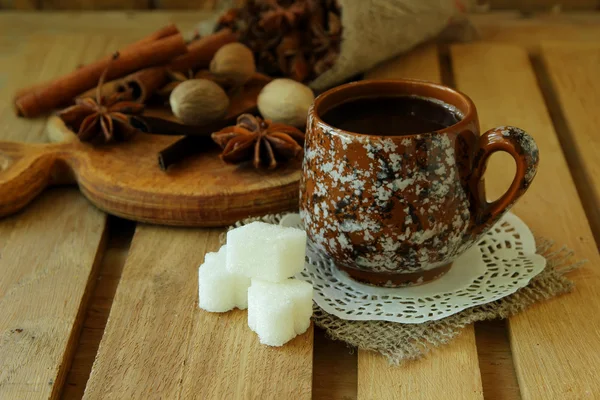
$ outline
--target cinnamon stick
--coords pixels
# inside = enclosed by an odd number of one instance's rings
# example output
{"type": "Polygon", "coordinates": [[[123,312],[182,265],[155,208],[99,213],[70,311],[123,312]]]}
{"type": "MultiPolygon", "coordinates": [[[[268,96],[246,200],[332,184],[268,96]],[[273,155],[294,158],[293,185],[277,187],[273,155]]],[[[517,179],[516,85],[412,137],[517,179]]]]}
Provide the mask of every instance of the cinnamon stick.
{"type": "Polygon", "coordinates": [[[188,45],[188,52],[178,57],[164,67],[158,67],[146,69],[136,72],[126,77],[123,81],[120,90],[127,89],[131,89],[134,94],[133,101],[144,102],[157,90],[164,86],[168,80],[167,70],[178,72],[186,72],[192,69],[207,68],[215,53],[224,45],[233,42],[237,40],[237,35],[229,29],[224,29],[216,33],[204,37],[193,42],[188,45]]]}
{"type": "MultiPolygon", "coordinates": [[[[130,119],[130,123],[137,129],[145,133],[170,136],[200,136],[207,137],[211,140],[211,134],[228,126],[235,125],[239,114],[232,114],[224,119],[219,120],[203,125],[185,125],[172,120],[152,115],[148,115],[134,116],[130,119]]],[[[241,114],[246,113],[258,113],[257,107],[253,106],[242,111],[241,114]]]]}
{"type": "MultiPolygon", "coordinates": [[[[170,36],[175,35],[179,33],[178,28],[174,24],[170,24],[147,36],[143,38],[138,41],[131,44],[124,48],[121,52],[131,51],[131,50],[135,51],[139,47],[145,44],[170,36]]],[[[17,90],[14,97],[17,98],[21,97],[26,94],[47,85],[47,83],[40,83],[28,87],[17,90]]],[[[85,95],[80,95],[77,97],[94,97],[89,95],[93,92],[95,92],[95,88],[91,88],[90,91],[85,93],[85,95]]],[[[115,90],[111,86],[109,90],[111,92],[115,90]]]]}
{"type": "Polygon", "coordinates": [[[178,33],[150,41],[145,40],[129,46],[115,59],[114,55],[84,66],[45,85],[38,85],[15,99],[18,115],[26,117],[35,117],[51,110],[67,102],[79,94],[95,86],[104,70],[111,64],[106,79],[110,80],[122,77],[136,70],[165,63],[188,51],[182,34],[178,33]]]}
{"type": "MultiPolygon", "coordinates": [[[[108,82],[104,83],[100,89],[100,93],[104,96],[109,96],[118,90],[119,79],[108,82]]],[[[94,87],[82,93],[77,95],[77,98],[84,98],[88,97],[95,98],[98,88],[94,87]]],[[[130,101],[132,98],[126,98],[125,100],[130,101]]]]}
{"type": "Polygon", "coordinates": [[[179,162],[202,151],[206,151],[207,147],[216,146],[215,144],[209,136],[185,136],[174,142],[174,143],[160,151],[158,155],[158,162],[159,166],[162,171],[167,171],[170,166],[179,162]]]}
{"type": "Polygon", "coordinates": [[[230,113],[225,119],[219,120],[203,126],[186,126],[159,118],[147,117],[136,117],[138,123],[136,127],[141,130],[148,133],[155,133],[168,132],[178,134],[187,134],[182,137],[158,153],[158,163],[161,170],[166,171],[170,166],[190,157],[209,150],[216,145],[211,136],[212,133],[224,128],[235,124],[239,115],[245,113],[256,113],[258,110],[256,106],[252,106],[238,113],[230,113]]]}
{"type": "Polygon", "coordinates": [[[131,90],[132,96],[132,100],[141,103],[145,103],[152,95],[155,92],[166,84],[168,80],[167,68],[163,66],[158,66],[156,67],[146,68],[127,76],[123,80],[118,83],[117,88],[120,91],[131,90]]]}
{"type": "Polygon", "coordinates": [[[168,66],[172,71],[185,72],[191,69],[206,68],[208,67],[215,53],[224,45],[237,41],[237,34],[233,33],[230,29],[223,29],[218,32],[199,39],[189,44],[187,53],[176,58],[168,66]]]}

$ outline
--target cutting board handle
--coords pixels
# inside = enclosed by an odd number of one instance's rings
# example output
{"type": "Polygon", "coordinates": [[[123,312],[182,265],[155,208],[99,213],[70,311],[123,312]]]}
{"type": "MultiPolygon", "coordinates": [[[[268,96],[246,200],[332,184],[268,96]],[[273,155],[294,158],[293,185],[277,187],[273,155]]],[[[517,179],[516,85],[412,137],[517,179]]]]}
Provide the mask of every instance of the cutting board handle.
{"type": "Polygon", "coordinates": [[[0,217],[12,214],[23,208],[50,184],[59,183],[69,183],[72,179],[70,169],[66,164],[61,156],[64,151],[65,144],[31,144],[12,142],[0,142],[0,217]]]}

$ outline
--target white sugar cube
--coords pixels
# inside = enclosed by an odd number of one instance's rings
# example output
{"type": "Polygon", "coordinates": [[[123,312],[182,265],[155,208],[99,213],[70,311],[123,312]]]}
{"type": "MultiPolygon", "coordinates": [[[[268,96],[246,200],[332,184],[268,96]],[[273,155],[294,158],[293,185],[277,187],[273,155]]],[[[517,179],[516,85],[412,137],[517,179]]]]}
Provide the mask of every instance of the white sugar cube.
{"type": "Polygon", "coordinates": [[[223,312],[228,311],[236,307],[240,309],[246,309],[248,298],[247,292],[250,285],[250,279],[242,275],[230,272],[226,267],[226,262],[227,252],[226,245],[221,247],[218,253],[207,253],[204,262],[199,269],[199,306],[207,311],[216,312],[223,312]]]}
{"type": "Polygon", "coordinates": [[[291,277],[303,270],[304,266],[306,250],[306,234],[303,230],[258,222],[253,223],[231,230],[227,235],[227,268],[232,272],[255,278],[273,282],[279,282],[291,277]]]}
{"type": "Polygon", "coordinates": [[[282,282],[275,283],[252,278],[252,283],[248,291],[248,324],[251,330],[258,334],[261,343],[273,346],[281,346],[296,336],[305,332],[310,325],[310,319],[312,315],[313,293],[312,285],[306,282],[294,279],[289,279],[282,282]]]}

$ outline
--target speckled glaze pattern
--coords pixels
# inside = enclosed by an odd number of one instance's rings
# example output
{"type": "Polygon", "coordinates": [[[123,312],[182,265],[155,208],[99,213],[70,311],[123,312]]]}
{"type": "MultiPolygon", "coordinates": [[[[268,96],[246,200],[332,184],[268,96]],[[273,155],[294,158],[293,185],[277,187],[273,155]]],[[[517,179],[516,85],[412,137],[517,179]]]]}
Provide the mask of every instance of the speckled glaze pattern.
{"type": "Polygon", "coordinates": [[[444,274],[456,258],[472,245],[503,215],[530,184],[536,172],[538,153],[533,139],[519,128],[501,127],[480,136],[475,108],[467,97],[442,86],[415,81],[363,81],[333,89],[321,95],[309,111],[301,187],[300,212],[308,234],[313,243],[335,261],[336,265],[361,281],[384,286],[401,286],[426,282],[444,274]],[[328,125],[318,116],[345,99],[382,92],[423,96],[441,100],[456,107],[464,116],[461,122],[441,131],[415,135],[393,136],[362,135],[344,131],[328,125]],[[486,203],[482,176],[488,159],[494,151],[508,151],[517,161],[517,177],[506,194],[493,203],[486,203]]]}

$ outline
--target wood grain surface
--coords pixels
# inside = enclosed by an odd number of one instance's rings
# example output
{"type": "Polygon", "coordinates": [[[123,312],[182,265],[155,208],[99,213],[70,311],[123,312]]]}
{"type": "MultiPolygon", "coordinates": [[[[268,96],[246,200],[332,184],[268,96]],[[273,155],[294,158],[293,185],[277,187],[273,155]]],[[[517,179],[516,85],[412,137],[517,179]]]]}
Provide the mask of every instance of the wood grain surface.
{"type": "Polygon", "coordinates": [[[313,328],[280,349],[260,345],[256,336],[247,326],[246,312],[238,310],[222,314],[205,312],[197,307],[197,268],[202,263],[205,252],[218,250],[220,230],[190,230],[140,225],[137,229],[115,298],[106,329],[85,393],[85,399],[134,398],[153,396],[165,398],[295,398],[302,399],[311,397],[313,328]]]}
{"type": "MultiPolygon", "coordinates": [[[[465,399],[482,399],[483,395],[473,326],[470,326],[456,339],[442,349],[434,351],[428,358],[397,368],[391,368],[382,355],[371,352],[359,350],[358,371],[358,399],[393,399],[400,398],[423,399],[436,399],[442,389],[448,398],[465,399]]],[[[365,75],[369,79],[413,78],[441,82],[441,73],[437,47],[434,43],[420,47],[407,56],[386,63],[365,75]]]]}
{"type": "MultiPolygon", "coordinates": [[[[67,11],[51,13],[27,13],[15,11],[2,10],[0,14],[1,30],[11,34],[2,38],[15,44],[15,47],[22,48],[26,45],[34,45],[45,36],[47,40],[55,41],[60,45],[65,45],[74,40],[89,41],[93,39],[102,41],[88,47],[88,51],[99,52],[98,56],[85,62],[91,62],[143,37],[170,23],[175,23],[182,33],[187,37],[186,33],[191,34],[198,23],[205,19],[213,17],[213,13],[204,11],[121,12],[117,11],[97,11],[93,12],[67,11]],[[14,40],[20,38],[20,43],[14,40]],[[76,32],[80,35],[71,35],[76,32]]],[[[85,49],[71,54],[62,54],[65,58],[80,57],[85,54],[85,49]]],[[[39,71],[39,65],[22,65],[39,71]]],[[[40,80],[32,81],[35,76],[27,76],[30,85],[40,80]]],[[[67,64],[62,72],[70,70],[67,64]]],[[[48,75],[46,79],[56,76],[48,75]]],[[[41,49],[43,54],[48,50],[41,49]]],[[[55,57],[61,53],[52,55],[55,57]]]]}
{"type": "MultiPolygon", "coordinates": [[[[75,189],[54,189],[33,203],[29,209],[20,214],[0,221],[0,399],[55,398],[59,396],[75,350],[87,300],[92,290],[98,258],[101,251],[106,217],[79,195],[75,189]]],[[[0,22],[0,137],[4,140],[20,140],[26,142],[44,141],[44,120],[25,121],[14,116],[11,99],[15,89],[29,84],[31,79],[44,80],[76,65],[81,56],[67,56],[69,51],[84,52],[86,40],[74,38],[66,44],[60,35],[39,37],[39,41],[14,41],[20,37],[5,28],[5,24],[0,22]]],[[[97,57],[93,49],[88,49],[86,56],[97,57]]],[[[0,170],[5,165],[0,160],[0,170]]]]}
{"type": "Polygon", "coordinates": [[[141,10],[150,8],[150,0],[39,0],[40,6],[39,8],[45,10],[141,10]]]}
{"type": "Polygon", "coordinates": [[[538,11],[540,10],[549,11],[553,9],[558,11],[559,10],[587,9],[592,10],[600,8],[600,3],[596,0],[490,0],[486,2],[494,9],[515,9],[527,12],[538,11]]]}
{"type": "Polygon", "coordinates": [[[84,310],[92,288],[98,253],[102,245],[105,216],[74,191],[54,190],[21,215],[0,221],[0,399],[53,398],[58,397],[76,346],[84,310]],[[54,227],[52,235],[46,229],[50,226],[54,227]]]}
{"type": "Polygon", "coordinates": [[[541,41],[552,40],[560,40],[572,42],[597,42],[600,37],[600,12],[537,13],[532,16],[524,16],[521,12],[507,11],[470,15],[469,19],[478,32],[480,40],[487,42],[503,43],[516,45],[525,49],[532,54],[539,53],[541,41]]]}
{"type": "Polygon", "coordinates": [[[559,109],[549,109],[558,116],[553,118],[559,130],[559,124],[565,123],[561,128],[569,131],[559,132],[563,150],[566,154],[573,177],[577,185],[597,243],[600,248],[600,165],[597,161],[600,151],[600,135],[598,131],[600,126],[600,47],[600,42],[592,43],[544,42],[542,46],[541,55],[550,78],[550,82],[558,100],[559,109]]]}
{"type": "Polygon", "coordinates": [[[39,0],[0,0],[0,10],[8,9],[19,10],[34,10],[39,8],[39,0]]]}
{"type": "MultiPolygon", "coordinates": [[[[600,307],[600,259],[588,223],[533,71],[527,54],[523,49],[507,45],[473,44],[452,46],[452,58],[457,87],[472,97],[478,109],[483,130],[508,123],[520,127],[534,136],[540,150],[541,162],[537,177],[529,191],[516,205],[514,210],[537,235],[552,239],[573,249],[580,258],[589,260],[588,264],[570,275],[578,285],[573,293],[540,303],[510,319],[509,328],[512,352],[523,399],[573,399],[600,394],[600,382],[597,378],[598,369],[590,366],[600,366],[600,315],[597,311],[600,307]],[[500,64],[496,60],[506,60],[500,64]]],[[[507,172],[497,170],[486,173],[486,184],[492,197],[502,192],[495,184],[495,178],[507,172]]]]}
{"type": "Polygon", "coordinates": [[[101,258],[95,280],[95,285],[84,316],[81,331],[68,374],[61,393],[61,399],[81,399],[84,393],[86,384],[105,329],[109,314],[127,256],[135,228],[135,223],[130,221],[108,216],[106,233],[108,237],[106,247],[103,253],[97,257],[101,258]]]}

